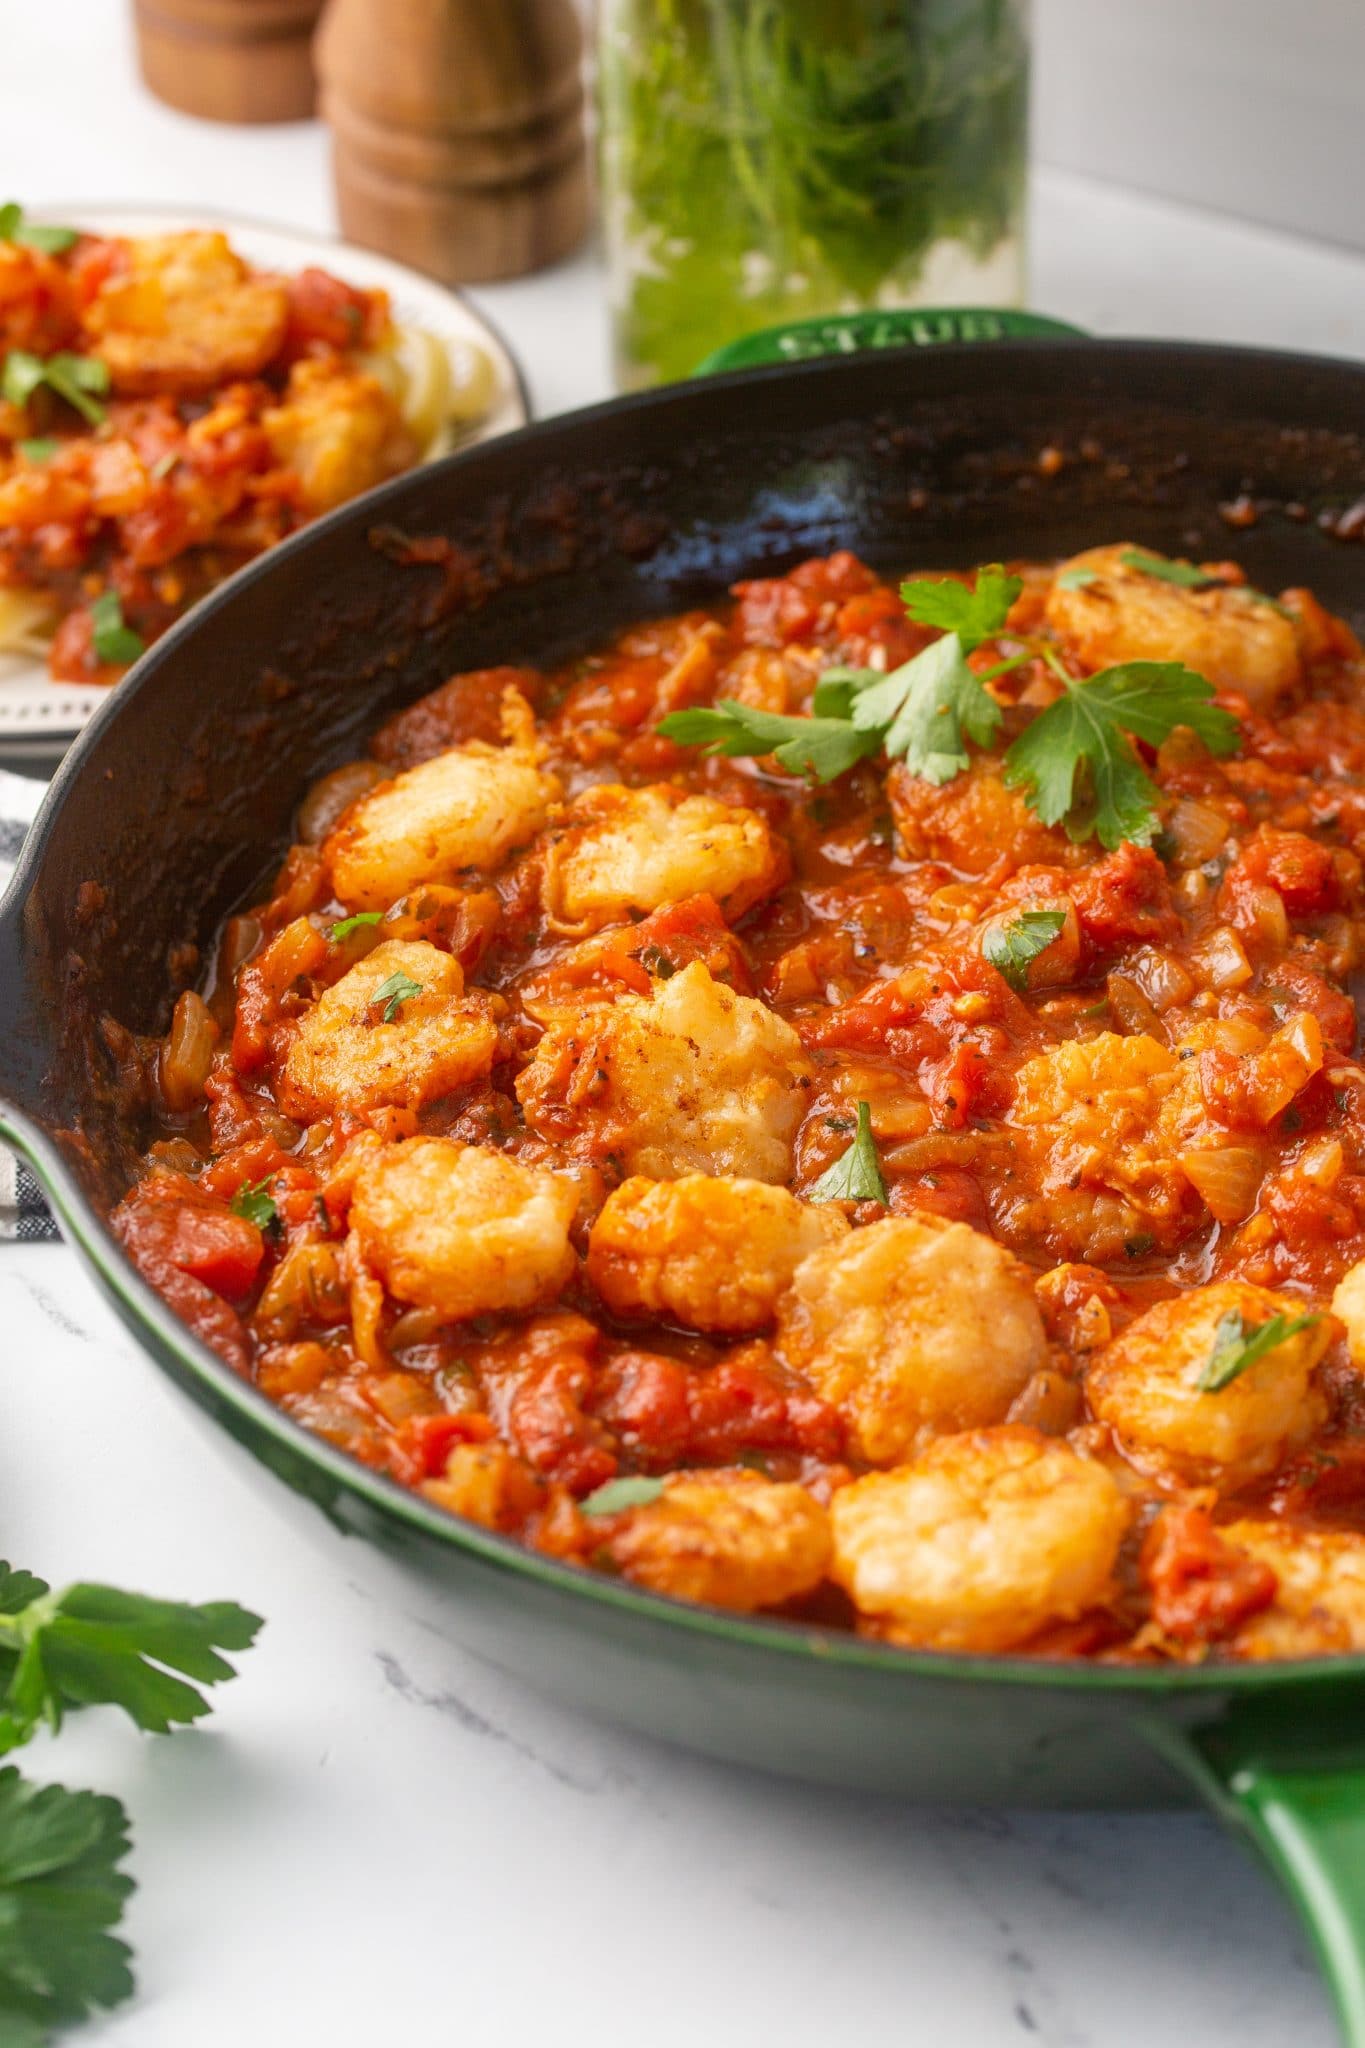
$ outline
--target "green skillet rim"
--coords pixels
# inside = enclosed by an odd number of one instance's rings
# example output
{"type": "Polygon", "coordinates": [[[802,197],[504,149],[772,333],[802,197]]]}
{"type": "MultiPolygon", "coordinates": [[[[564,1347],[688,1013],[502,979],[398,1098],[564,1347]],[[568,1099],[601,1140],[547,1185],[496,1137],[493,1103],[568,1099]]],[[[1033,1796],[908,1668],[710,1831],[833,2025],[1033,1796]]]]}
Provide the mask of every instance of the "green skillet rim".
{"type": "Polygon", "coordinates": [[[195,1378],[208,1384],[217,1399],[385,1517],[557,1592],[691,1632],[832,1667],[876,1671],[882,1674],[1142,1696],[1263,1691],[1365,1674],[1365,1655],[1172,1667],[1136,1667],[906,1649],[769,1617],[753,1618],[639,1589],[621,1579],[553,1560],[519,1543],[434,1507],[400,1483],[365,1466],[294,1420],[211,1352],[142,1279],[82,1191],[74,1187],[68,1167],[55,1146],[26,1116],[0,1117],[0,1131],[22,1151],[39,1176],[64,1233],[78,1246],[139,1326],[152,1330],[195,1378]]]}

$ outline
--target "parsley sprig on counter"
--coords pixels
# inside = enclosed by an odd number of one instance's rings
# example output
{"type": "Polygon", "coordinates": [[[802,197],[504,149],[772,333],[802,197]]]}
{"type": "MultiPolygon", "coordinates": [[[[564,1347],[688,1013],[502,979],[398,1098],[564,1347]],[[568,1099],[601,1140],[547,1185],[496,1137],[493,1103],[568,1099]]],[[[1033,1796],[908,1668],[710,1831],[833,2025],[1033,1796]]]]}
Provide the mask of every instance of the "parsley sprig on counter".
{"type": "Polygon", "coordinates": [[[835,664],[820,676],[809,717],[779,715],[729,699],[668,715],[657,728],[665,738],[729,756],[773,754],[780,767],[829,783],[875,752],[903,762],[910,773],[939,786],[950,782],[969,766],[968,744],[989,745],[1004,716],[985,684],[1027,661],[1044,660],[1063,691],[1004,752],[1005,779],[1046,824],[1062,823],[1075,841],[1095,836],[1109,850],[1125,839],[1146,844],[1156,832],[1158,793],[1134,748],[1134,739],[1158,746],[1178,726],[1191,727],[1215,755],[1231,752],[1239,740],[1236,721],[1213,703],[1213,686],[1178,663],[1130,662],[1080,680],[1069,673],[1050,644],[1037,641],[978,675],[966,656],[1001,631],[1022,585],[998,567],[981,569],[971,590],[955,579],[914,579],[900,586],[907,611],[916,623],[941,627],[941,637],[890,673],[835,664]]]}
{"type": "MultiPolygon", "coordinates": [[[[261,1624],[258,1617],[229,1602],[194,1606],[162,1601],[96,1584],[78,1584],[58,1593],[32,1574],[0,1562],[0,1754],[16,1749],[43,1727],[58,1731],[70,1710],[102,1704],[118,1705],[141,1729],[164,1734],[211,1711],[199,1687],[233,1678],[235,1669],[220,1652],[249,1648],[261,1624]]],[[[6,2048],[42,2048],[54,2031],[128,1998],[133,1988],[127,1945],[112,1933],[134,1881],[119,1868],[130,1847],[127,1816],[117,1799],[56,1785],[36,1787],[10,1765],[0,1771],[0,2040],[6,2048]]]]}

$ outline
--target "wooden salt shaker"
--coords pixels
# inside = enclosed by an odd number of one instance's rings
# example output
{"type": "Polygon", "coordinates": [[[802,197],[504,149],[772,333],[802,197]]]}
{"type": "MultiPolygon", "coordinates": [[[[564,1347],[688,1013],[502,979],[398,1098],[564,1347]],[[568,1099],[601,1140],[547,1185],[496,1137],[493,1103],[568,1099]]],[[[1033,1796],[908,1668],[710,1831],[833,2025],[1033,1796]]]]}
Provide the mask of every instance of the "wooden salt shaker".
{"type": "Polygon", "coordinates": [[[315,95],[311,40],[323,0],[133,0],[139,65],[146,86],[169,106],[201,118],[231,122],[258,123],[308,119],[314,113],[315,95]]]}
{"type": "Polygon", "coordinates": [[[449,284],[512,277],[554,261],[579,243],[588,219],[588,176],[583,121],[580,26],[574,0],[327,0],[314,45],[321,111],[333,130],[335,184],[342,232],[347,238],[399,259],[449,284]]]}

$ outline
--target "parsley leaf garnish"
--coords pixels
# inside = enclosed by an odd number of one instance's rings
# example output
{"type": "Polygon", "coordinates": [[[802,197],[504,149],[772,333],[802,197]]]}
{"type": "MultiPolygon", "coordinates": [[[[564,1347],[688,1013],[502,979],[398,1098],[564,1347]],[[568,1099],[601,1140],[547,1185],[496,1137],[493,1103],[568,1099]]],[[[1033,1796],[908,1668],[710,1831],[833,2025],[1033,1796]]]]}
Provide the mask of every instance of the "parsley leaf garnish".
{"type": "Polygon", "coordinates": [[[934,627],[957,636],[964,654],[1003,629],[1010,608],[1023,589],[1022,579],[1006,575],[999,564],[979,569],[971,588],[954,579],[911,579],[902,583],[899,591],[911,621],[934,627]]]}
{"type": "Polygon", "coordinates": [[[277,1203],[269,1191],[272,1175],[266,1175],[257,1183],[243,1183],[233,1195],[230,1205],[232,1212],[253,1224],[263,1232],[278,1227],[280,1221],[277,1203]]]}
{"type": "Polygon", "coordinates": [[[78,231],[71,228],[30,223],[25,220],[23,208],[16,202],[11,201],[0,206],[0,240],[28,246],[46,254],[59,254],[73,246],[78,239],[78,231]]]}
{"type": "Polygon", "coordinates": [[[692,708],[667,715],[657,730],[681,745],[705,745],[708,753],[732,756],[771,753],[781,766],[824,782],[835,780],[861,759],[883,750],[890,758],[903,758],[910,772],[941,785],[967,767],[966,737],[985,745],[999,726],[1001,711],[965,662],[958,636],[948,633],[890,673],[836,666],[825,672],[817,685],[811,717],[777,714],[726,699],[712,709],[692,708]]]}
{"type": "Polygon", "coordinates": [[[632,1507],[648,1505],[665,1491],[661,1479],[644,1476],[624,1476],[605,1482],[580,1503],[581,1512],[593,1518],[616,1514],[632,1507]]]}
{"type": "Polygon", "coordinates": [[[90,607],[93,650],[102,663],[127,664],[136,660],[145,650],[145,641],[125,623],[118,593],[112,589],[102,592],[90,607]]]}
{"type": "Polygon", "coordinates": [[[947,633],[897,669],[855,694],[850,715],[854,730],[880,736],[887,757],[904,759],[908,771],[938,786],[950,781],[968,766],[967,737],[980,746],[989,743],[1001,721],[1002,711],[967,665],[957,633],[947,633]]]}
{"type": "Polygon", "coordinates": [[[1025,993],[1028,984],[1027,968],[1058,936],[1066,921],[1066,912],[1059,910],[1026,911],[1008,924],[989,928],[983,938],[982,953],[1017,993],[1025,993]]]}
{"type": "Polygon", "coordinates": [[[740,756],[773,755],[779,764],[793,773],[809,773],[822,782],[835,780],[861,759],[879,750],[880,734],[856,731],[845,717],[795,716],[774,713],[727,698],[710,708],[695,707],[668,714],[657,726],[660,734],[684,746],[701,746],[711,755],[740,756]]]}
{"type": "Polygon", "coordinates": [[[1249,1326],[1238,1311],[1233,1310],[1222,1316],[1216,1328],[1213,1348],[1196,1382],[1197,1390],[1206,1393],[1218,1393],[1278,1346],[1317,1324],[1321,1317],[1311,1312],[1290,1319],[1280,1312],[1262,1325],[1249,1326]]]}
{"type": "Polygon", "coordinates": [[[887,1193],[872,1132],[869,1103],[861,1100],[857,1106],[857,1121],[855,1137],[848,1148],[820,1177],[807,1193],[805,1199],[813,1203],[832,1201],[873,1201],[886,1205],[887,1193]]]}
{"type": "Polygon", "coordinates": [[[390,1023],[395,1022],[402,1004],[423,992],[423,986],[399,970],[387,978],[375,991],[371,1001],[373,1005],[383,1004],[383,1022],[390,1023]]]}
{"type": "Polygon", "coordinates": [[[94,2007],[110,2008],[129,1997],[134,1989],[127,1945],[107,1930],[118,1922],[134,1882],[118,1868],[130,1848],[126,1812],[116,1799],[55,1784],[38,1788],[11,1766],[0,1771],[0,2037],[8,2048],[43,2048],[53,2030],[84,2020],[94,2007]]]}
{"type": "Polygon", "coordinates": [[[1186,562],[1172,559],[1139,548],[1129,547],[1122,550],[1119,558],[1121,566],[1182,588],[1199,589],[1218,583],[1219,579],[1186,562]]]}
{"type": "Polygon", "coordinates": [[[58,452],[61,444],[56,438],[34,437],[20,440],[16,445],[19,451],[26,461],[38,465],[46,463],[58,452]]]}
{"type": "Polygon", "coordinates": [[[260,1618],[228,1602],[197,1606],[157,1600],[96,1584],[77,1584],[54,1596],[43,1582],[0,1563],[0,1751],[16,1748],[42,1724],[56,1730],[69,1708],[99,1704],[117,1704],[143,1729],[161,1734],[210,1712],[208,1701],[187,1679],[210,1683],[234,1677],[234,1669],[217,1650],[249,1648],[261,1624],[260,1618]]]}
{"type": "MultiPolygon", "coordinates": [[[[910,774],[941,786],[969,767],[968,741],[983,747],[994,738],[1004,715],[984,684],[1037,657],[1045,660],[1063,685],[1064,695],[1035,718],[1004,754],[1005,779],[1046,824],[1063,823],[1073,841],[1095,836],[1110,851],[1125,839],[1147,844],[1156,833],[1159,793],[1134,749],[1134,739],[1158,746],[1179,725],[1189,726],[1215,755],[1232,751],[1240,735],[1235,719],[1212,703],[1212,685],[1178,663],[1134,662],[1117,665],[1083,681],[1069,675],[1049,643],[1033,643],[979,676],[967,664],[965,652],[1001,629],[1021,582],[996,567],[980,570],[973,589],[949,580],[913,579],[901,587],[908,609],[920,622],[945,626],[940,638],[890,673],[835,664],[820,675],[808,718],[776,714],[731,700],[671,713],[657,729],[675,742],[730,756],[772,754],[781,766],[830,782],[876,751],[903,761],[910,774]]],[[[1123,554],[1140,566],[1164,560],[1131,548],[1123,554]]],[[[1078,586],[1096,575],[1085,567],[1065,574],[1078,586]]],[[[1196,574],[1186,565],[1174,564],[1176,582],[1196,574]]]]}
{"type": "Polygon", "coordinates": [[[24,408],[35,391],[44,384],[73,407],[91,425],[99,424],[105,418],[105,409],[92,394],[108,392],[110,380],[107,365],[99,359],[61,351],[45,358],[23,350],[10,350],[6,356],[0,378],[0,392],[9,403],[24,408]]]}
{"type": "Polygon", "coordinates": [[[330,925],[327,936],[330,942],[336,943],[344,939],[357,929],[375,926],[381,922],[383,912],[356,912],[330,925]]]}
{"type": "Polygon", "coordinates": [[[1026,801],[1045,824],[1064,823],[1069,837],[1079,842],[1093,833],[1110,851],[1125,839],[1147,844],[1156,829],[1158,792],[1135,753],[1129,735],[1157,746],[1178,726],[1191,727],[1213,754],[1226,754],[1236,746],[1239,728],[1230,714],[1212,704],[1213,688],[1204,678],[1176,663],[1133,662],[1109,668],[1085,681],[1065,680],[1065,694],[1036,718],[1005,753],[1005,782],[1024,791],[1026,801]],[[1087,787],[1078,804],[1076,784],[1084,768],[1087,787]]]}

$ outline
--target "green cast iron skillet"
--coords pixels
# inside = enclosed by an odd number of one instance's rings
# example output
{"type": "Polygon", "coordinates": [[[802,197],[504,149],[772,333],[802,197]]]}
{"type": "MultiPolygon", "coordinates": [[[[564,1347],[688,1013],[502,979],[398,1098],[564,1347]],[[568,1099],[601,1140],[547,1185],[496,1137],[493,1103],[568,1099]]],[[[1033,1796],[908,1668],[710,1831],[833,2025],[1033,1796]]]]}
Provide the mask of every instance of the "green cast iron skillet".
{"type": "Polygon", "coordinates": [[[138,1032],[165,1029],[173,985],[195,978],[200,946],[288,841],[293,807],[308,781],[357,752],[380,718],[462,668],[561,661],[627,623],[713,596],[737,576],[847,545],[888,569],[1054,554],[1115,538],[1208,558],[1236,554],[1263,589],[1302,582],[1365,625],[1365,367],[1214,347],[1048,340],[867,355],[703,380],[552,421],[402,479],[316,525],[240,574],[158,643],[104,707],[60,770],[0,911],[0,1134],[33,1165],[67,1236],[146,1351],[202,1412],[300,1500],[436,1586],[451,1636],[581,1708],[732,1761],[941,1804],[1132,1806],[1202,1798],[1258,1845],[1295,1896],[1319,1947],[1350,2043],[1365,2048],[1365,1657],[1263,1667],[1129,1670],[900,1651],[813,1629],[694,1608],[562,1565],[444,1514],[304,1431],[197,1342],[135,1273],[107,1228],[103,1207],[142,1136],[138,1105],[125,1099],[105,1019],[138,1032]],[[1220,507],[1254,504],[1255,523],[1231,528],[1220,507]]]}

